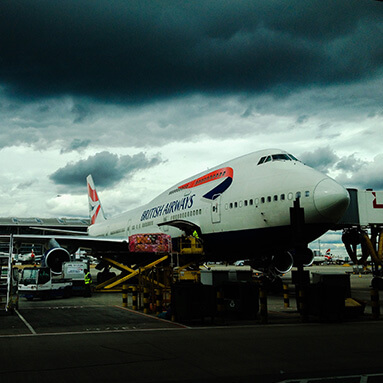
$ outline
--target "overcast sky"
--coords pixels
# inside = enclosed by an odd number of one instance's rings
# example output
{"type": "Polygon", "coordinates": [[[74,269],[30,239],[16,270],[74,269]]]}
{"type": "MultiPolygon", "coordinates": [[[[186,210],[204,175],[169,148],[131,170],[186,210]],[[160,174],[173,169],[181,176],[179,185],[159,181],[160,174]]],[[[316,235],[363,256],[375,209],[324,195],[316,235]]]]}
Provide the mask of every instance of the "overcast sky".
{"type": "Polygon", "coordinates": [[[347,187],[383,189],[383,2],[371,0],[315,0],[297,1],[275,0],[144,1],[110,0],[1,0],[0,5],[0,110],[1,216],[31,217],[84,216],[88,214],[85,177],[92,173],[102,199],[106,214],[110,216],[147,202],[167,187],[195,173],[240,155],[264,148],[277,147],[289,151],[308,164],[330,175],[347,187]]]}

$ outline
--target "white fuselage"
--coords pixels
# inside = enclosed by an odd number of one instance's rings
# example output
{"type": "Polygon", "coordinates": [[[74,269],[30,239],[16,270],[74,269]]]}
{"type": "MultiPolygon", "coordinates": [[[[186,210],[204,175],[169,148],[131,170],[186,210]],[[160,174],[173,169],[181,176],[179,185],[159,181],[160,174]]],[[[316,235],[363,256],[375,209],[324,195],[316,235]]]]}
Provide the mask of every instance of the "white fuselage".
{"type": "MultiPolygon", "coordinates": [[[[246,247],[253,241],[255,247],[263,247],[263,240],[269,243],[284,230],[283,241],[288,241],[291,235],[290,226],[290,209],[297,197],[304,212],[306,227],[305,234],[307,242],[312,241],[329,229],[331,225],[339,220],[348,206],[349,198],[347,190],[327,176],[303,164],[282,150],[271,149],[255,152],[232,160],[189,178],[170,188],[145,205],[110,219],[91,225],[88,230],[89,236],[106,236],[126,238],[133,234],[163,232],[175,237],[180,236],[184,233],[177,225],[177,221],[186,221],[199,228],[199,232],[204,241],[215,239],[222,244],[221,248],[226,247],[221,241],[247,241],[246,247]]],[[[239,246],[242,251],[245,246],[239,246]]]]}

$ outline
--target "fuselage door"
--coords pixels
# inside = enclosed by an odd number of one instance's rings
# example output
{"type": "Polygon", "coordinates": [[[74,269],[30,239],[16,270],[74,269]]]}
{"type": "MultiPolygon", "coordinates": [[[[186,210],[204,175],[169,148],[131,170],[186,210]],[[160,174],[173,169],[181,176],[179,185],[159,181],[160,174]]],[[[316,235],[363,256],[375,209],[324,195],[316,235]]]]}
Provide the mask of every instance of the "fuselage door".
{"type": "Polygon", "coordinates": [[[218,195],[214,195],[213,198],[211,207],[211,211],[212,223],[220,223],[221,221],[221,194],[216,194],[218,195]]]}
{"type": "Polygon", "coordinates": [[[125,234],[127,238],[128,237],[131,235],[132,219],[129,219],[127,223],[126,232],[125,234]]]}

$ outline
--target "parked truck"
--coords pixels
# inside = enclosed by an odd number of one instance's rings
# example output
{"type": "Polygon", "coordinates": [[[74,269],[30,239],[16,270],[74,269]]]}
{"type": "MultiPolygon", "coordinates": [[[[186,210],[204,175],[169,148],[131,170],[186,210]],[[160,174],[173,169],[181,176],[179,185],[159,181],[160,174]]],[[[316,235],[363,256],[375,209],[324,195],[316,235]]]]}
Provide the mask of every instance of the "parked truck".
{"type": "Polygon", "coordinates": [[[19,284],[19,294],[29,300],[36,298],[41,298],[45,299],[57,297],[62,297],[67,298],[74,294],[88,295],[90,291],[86,288],[84,280],[85,271],[88,270],[88,266],[87,262],[75,261],[73,262],[64,262],[62,265],[62,272],[58,274],[53,272],[49,267],[25,267],[22,272],[19,284]]]}

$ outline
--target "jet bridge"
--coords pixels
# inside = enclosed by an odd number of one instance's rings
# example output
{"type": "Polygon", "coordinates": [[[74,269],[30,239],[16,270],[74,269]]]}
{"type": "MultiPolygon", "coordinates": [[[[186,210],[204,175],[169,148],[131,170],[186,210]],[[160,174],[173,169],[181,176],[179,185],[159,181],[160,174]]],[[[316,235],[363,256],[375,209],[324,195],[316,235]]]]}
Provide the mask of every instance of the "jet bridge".
{"type": "Polygon", "coordinates": [[[355,265],[365,265],[369,257],[371,257],[373,278],[372,284],[373,288],[383,289],[383,191],[348,189],[350,197],[350,204],[348,209],[342,218],[333,229],[338,230],[343,229],[342,241],[345,245],[348,254],[355,265]]]}

